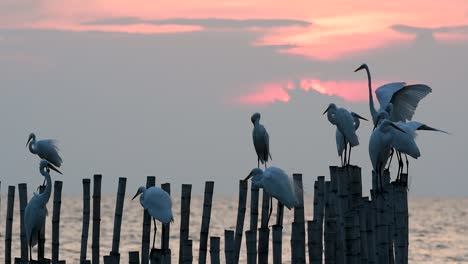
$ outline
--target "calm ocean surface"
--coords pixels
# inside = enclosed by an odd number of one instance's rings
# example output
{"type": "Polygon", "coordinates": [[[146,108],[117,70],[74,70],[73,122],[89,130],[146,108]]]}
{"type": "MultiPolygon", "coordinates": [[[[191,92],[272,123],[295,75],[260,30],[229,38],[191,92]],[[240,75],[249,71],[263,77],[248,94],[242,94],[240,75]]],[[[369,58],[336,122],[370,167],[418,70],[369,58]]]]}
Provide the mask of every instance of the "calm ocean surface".
{"type": "MultiPolygon", "coordinates": [[[[468,198],[439,199],[433,198],[412,198],[410,202],[410,263],[468,263],[468,198]]],[[[60,259],[65,259],[69,263],[78,263],[80,251],[82,201],[82,197],[66,197],[62,200],[60,234],[60,259]]],[[[140,251],[142,216],[143,212],[137,200],[133,201],[128,197],[125,201],[121,235],[120,250],[122,256],[121,263],[128,263],[128,251],[140,251]]],[[[209,236],[224,236],[224,229],[235,229],[237,209],[237,197],[220,197],[215,194],[209,236]]],[[[102,199],[101,210],[101,256],[108,254],[111,248],[115,196],[107,196],[102,199]]],[[[198,245],[203,201],[203,197],[192,197],[190,225],[190,237],[193,241],[194,253],[194,260],[198,260],[198,245]]],[[[175,198],[174,205],[175,222],[171,227],[171,248],[174,259],[178,257],[178,245],[180,201],[175,198]]],[[[290,225],[293,214],[285,209],[285,225],[283,235],[283,260],[289,260],[290,225]]],[[[6,201],[6,197],[2,196],[0,211],[0,263],[4,263],[4,244],[6,201]]],[[[19,208],[16,203],[13,229],[13,241],[12,246],[13,256],[19,256],[20,252],[19,233],[19,208]]],[[[50,258],[52,202],[52,197],[49,203],[49,215],[47,219],[46,256],[50,258]]],[[[312,197],[305,197],[306,220],[311,220],[312,211],[312,197]]],[[[245,236],[242,243],[241,263],[246,261],[245,236]]],[[[88,242],[88,259],[91,259],[91,227],[88,242]]],[[[244,226],[248,227],[248,217],[249,209],[247,209],[247,218],[244,226]]],[[[225,242],[221,239],[221,251],[225,242]]],[[[160,226],[158,226],[158,239],[160,232],[160,226]]],[[[224,252],[220,255],[224,259],[224,252]]]]}

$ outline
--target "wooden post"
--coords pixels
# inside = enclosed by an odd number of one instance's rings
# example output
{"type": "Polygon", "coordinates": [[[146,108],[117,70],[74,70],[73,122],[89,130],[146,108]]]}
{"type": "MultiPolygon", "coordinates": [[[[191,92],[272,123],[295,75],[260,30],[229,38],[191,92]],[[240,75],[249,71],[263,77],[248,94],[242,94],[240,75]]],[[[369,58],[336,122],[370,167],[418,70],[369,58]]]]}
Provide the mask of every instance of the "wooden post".
{"type": "Polygon", "coordinates": [[[188,239],[189,235],[190,212],[191,192],[192,185],[188,184],[182,184],[181,205],[181,209],[180,232],[179,255],[179,264],[182,264],[183,260],[183,253],[184,245],[188,239]]]}
{"type": "MultiPolygon", "coordinates": [[[[171,251],[169,247],[170,233],[170,223],[168,223],[162,225],[162,230],[161,235],[162,233],[161,243],[162,263],[169,264],[171,263],[171,251]]],[[[170,195],[171,192],[170,187],[170,183],[165,183],[161,185],[161,188],[165,191],[170,195]]]]}
{"type": "Polygon", "coordinates": [[[11,264],[11,251],[12,233],[13,215],[14,217],[13,211],[14,207],[15,193],[15,186],[9,186],[8,189],[7,207],[6,220],[5,241],[5,264],[11,264]]]}
{"type": "Polygon", "coordinates": [[[186,264],[191,264],[193,260],[192,249],[192,244],[193,246],[192,240],[188,240],[188,238],[185,242],[184,246],[183,255],[183,263],[186,264]]]}
{"type": "Polygon", "coordinates": [[[335,220],[336,233],[335,236],[335,260],[337,264],[345,263],[345,245],[344,222],[344,212],[346,209],[346,191],[345,184],[346,176],[343,176],[343,168],[334,166],[330,166],[331,185],[332,191],[334,198],[334,203],[336,215],[335,220]]]}
{"type": "Polygon", "coordinates": [[[368,238],[367,229],[368,231],[367,222],[367,215],[369,211],[370,210],[367,210],[369,198],[367,197],[363,197],[359,208],[358,209],[359,217],[359,221],[360,229],[359,227],[360,235],[360,254],[361,258],[360,262],[363,263],[367,263],[369,262],[368,245],[368,238]]]}
{"type": "Polygon", "coordinates": [[[246,232],[247,254],[247,262],[250,264],[257,264],[257,240],[258,218],[258,207],[259,193],[259,189],[251,185],[250,214],[250,229],[246,232]]]}
{"type": "Polygon", "coordinates": [[[239,257],[242,240],[244,222],[246,209],[247,198],[247,194],[248,182],[240,179],[239,184],[239,194],[238,207],[236,227],[235,233],[234,244],[234,252],[233,263],[238,263],[239,261],[239,257]]]}
{"type": "Polygon", "coordinates": [[[247,264],[255,264],[256,262],[257,256],[256,251],[257,253],[256,246],[256,230],[249,230],[245,232],[246,238],[247,259],[247,264]]]}
{"type": "MultiPolygon", "coordinates": [[[[368,260],[369,264],[373,264],[377,263],[376,240],[376,217],[375,202],[371,201],[367,202],[366,212],[367,210],[366,217],[367,239],[368,260]]],[[[373,190],[371,190],[371,193],[373,193],[373,190]]]]}
{"type": "Polygon", "coordinates": [[[214,182],[212,181],[205,182],[205,187],[203,207],[202,219],[200,235],[199,258],[199,264],[205,264],[206,262],[207,249],[207,245],[209,233],[210,217],[211,217],[212,201],[214,186],[214,182]]]}
{"type": "Polygon", "coordinates": [[[225,230],[224,234],[225,240],[225,245],[224,249],[225,253],[225,263],[228,264],[234,264],[234,231],[230,230],[225,230]]]}
{"type": "MultiPolygon", "coordinates": [[[[385,211],[385,201],[384,194],[380,193],[375,195],[376,217],[376,237],[377,263],[381,264],[385,264],[389,263],[388,228],[386,216],[385,211]]],[[[375,174],[375,172],[372,173],[375,174]]]]}
{"type": "Polygon", "coordinates": [[[210,237],[210,254],[211,264],[219,264],[220,262],[219,249],[220,251],[220,237],[210,237]]]}
{"type": "Polygon", "coordinates": [[[298,243],[292,247],[292,255],[297,253],[296,258],[297,262],[292,263],[306,263],[305,250],[305,230],[304,202],[303,191],[302,174],[295,173],[293,176],[294,184],[296,188],[296,193],[298,201],[298,205],[294,206],[294,216],[293,229],[296,225],[296,238],[291,240],[292,242],[295,241],[298,243]]]}
{"type": "Polygon", "coordinates": [[[336,253],[335,249],[336,239],[336,218],[335,205],[334,200],[335,202],[335,196],[332,190],[331,182],[327,181],[325,184],[325,226],[324,230],[325,252],[325,263],[330,263],[334,264],[336,261],[335,253],[336,253]]]}
{"type": "MultiPolygon", "coordinates": [[[[38,247],[37,254],[37,258],[38,260],[42,260],[44,259],[45,243],[45,226],[46,228],[45,222],[44,222],[41,230],[39,239],[38,240],[37,249],[38,247]]],[[[39,188],[39,193],[43,193],[45,190],[46,186],[40,185],[39,188]]]]}
{"type": "Polygon", "coordinates": [[[268,263],[269,241],[269,237],[268,218],[270,202],[270,197],[267,192],[263,189],[262,200],[261,226],[259,230],[258,245],[258,263],[260,264],[264,264],[268,263]]]}
{"type": "Polygon", "coordinates": [[[409,223],[407,191],[407,182],[408,174],[401,174],[400,178],[400,182],[395,184],[395,197],[394,201],[395,205],[395,231],[396,235],[395,240],[395,263],[408,263],[408,257],[409,235],[408,225],[409,223]]]}
{"type": "Polygon", "coordinates": [[[129,253],[129,264],[140,264],[139,257],[139,252],[137,251],[132,251],[130,252],[129,253]]]}
{"type": "MultiPolygon", "coordinates": [[[[141,263],[144,264],[148,264],[149,262],[149,253],[151,229],[151,223],[152,225],[151,217],[147,211],[148,210],[144,210],[143,222],[142,235],[141,256],[141,263]]],[[[147,176],[146,188],[149,188],[155,186],[155,182],[156,182],[155,176],[147,176]]]]}
{"type": "Polygon", "coordinates": [[[101,214],[100,210],[101,206],[101,187],[102,175],[97,174],[93,176],[93,221],[92,244],[92,264],[99,264],[100,257],[100,253],[99,249],[100,245],[100,228],[101,214]]]}
{"type": "Polygon", "coordinates": [[[26,183],[19,183],[18,186],[20,205],[20,226],[21,248],[21,261],[28,261],[28,242],[26,238],[26,235],[24,223],[24,212],[28,202],[27,201],[27,187],[26,183]]]}
{"type": "Polygon", "coordinates": [[[54,264],[59,262],[59,248],[60,228],[59,230],[60,224],[61,201],[62,187],[62,182],[60,181],[55,181],[54,184],[54,197],[53,204],[52,227],[52,263],[54,264]]]}
{"type": "Polygon", "coordinates": [[[80,264],[84,264],[86,260],[87,256],[87,250],[88,234],[89,230],[90,214],[90,179],[87,178],[82,180],[83,188],[83,217],[82,230],[81,241],[80,260],[80,264]]]}
{"type": "Polygon", "coordinates": [[[113,232],[112,249],[109,255],[113,264],[117,264],[120,263],[120,255],[119,251],[120,239],[121,227],[123,212],[126,184],[126,178],[121,177],[119,178],[118,187],[116,201],[115,213],[114,218],[114,227],[113,232]]]}
{"type": "Polygon", "coordinates": [[[310,264],[314,263],[321,264],[322,262],[322,251],[323,253],[322,244],[322,236],[323,234],[321,233],[323,228],[321,223],[317,220],[312,220],[314,221],[308,221],[307,224],[308,243],[309,257],[309,262],[310,264]]]}
{"type": "Polygon", "coordinates": [[[359,227],[359,223],[358,214],[354,210],[348,211],[345,215],[345,245],[346,263],[356,264],[360,262],[360,257],[359,252],[360,248],[359,237],[359,228],[355,228],[355,226],[359,227]]]}
{"type": "Polygon", "coordinates": [[[277,224],[272,226],[273,247],[273,264],[278,264],[282,263],[282,226],[277,224]]]}

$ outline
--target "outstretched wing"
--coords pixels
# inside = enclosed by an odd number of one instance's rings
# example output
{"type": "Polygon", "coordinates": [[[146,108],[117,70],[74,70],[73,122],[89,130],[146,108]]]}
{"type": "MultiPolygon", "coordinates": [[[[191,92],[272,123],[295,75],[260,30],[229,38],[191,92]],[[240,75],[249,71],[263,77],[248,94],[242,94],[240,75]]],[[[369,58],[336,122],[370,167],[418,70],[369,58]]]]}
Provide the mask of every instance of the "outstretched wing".
{"type": "Polygon", "coordinates": [[[411,85],[405,86],[394,94],[390,102],[393,104],[393,110],[391,114],[390,119],[395,122],[398,121],[406,121],[411,120],[420,101],[430,93],[433,91],[429,86],[422,84],[415,84],[411,85]]]}
{"type": "Polygon", "coordinates": [[[383,85],[379,87],[375,90],[375,93],[380,105],[379,111],[385,110],[387,106],[391,101],[395,93],[396,93],[400,90],[405,87],[406,83],[404,82],[393,82],[395,83],[390,83],[383,85]]]}
{"type": "Polygon", "coordinates": [[[60,167],[62,163],[62,159],[58,153],[59,149],[56,140],[48,139],[46,140],[40,140],[35,143],[35,147],[38,155],[39,155],[39,157],[48,161],[57,167],[60,167]]]}

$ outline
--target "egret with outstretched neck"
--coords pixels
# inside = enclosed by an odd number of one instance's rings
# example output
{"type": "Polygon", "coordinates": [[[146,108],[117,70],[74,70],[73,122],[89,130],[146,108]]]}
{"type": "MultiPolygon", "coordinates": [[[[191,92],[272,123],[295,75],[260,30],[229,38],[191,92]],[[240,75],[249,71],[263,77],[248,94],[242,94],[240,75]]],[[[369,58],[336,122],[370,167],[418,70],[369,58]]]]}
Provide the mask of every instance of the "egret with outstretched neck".
{"type": "Polygon", "coordinates": [[[30,261],[32,261],[32,248],[37,244],[40,234],[44,232],[43,228],[47,214],[48,214],[47,208],[47,204],[50,198],[52,187],[52,183],[49,171],[50,168],[60,174],[63,174],[49,162],[45,160],[41,160],[39,169],[42,176],[44,176],[46,182],[46,186],[45,191],[39,194],[35,193],[28,203],[25,209],[24,216],[24,222],[27,242],[29,246],[30,257],[30,261]]]}
{"type": "Polygon", "coordinates": [[[131,199],[133,200],[140,194],[139,200],[141,205],[149,214],[152,217],[154,225],[153,248],[154,250],[157,227],[156,226],[156,219],[163,224],[167,224],[173,221],[172,204],[171,198],[169,194],[165,191],[159,187],[155,186],[148,188],[141,186],[137,191],[136,195],[131,199]]]}
{"type": "Polygon", "coordinates": [[[258,168],[260,167],[260,163],[264,164],[267,169],[267,165],[268,159],[272,159],[270,152],[269,139],[269,135],[267,131],[264,126],[260,124],[260,120],[261,116],[260,113],[254,113],[251,117],[251,121],[254,126],[252,133],[253,142],[257,156],[258,168]]]}

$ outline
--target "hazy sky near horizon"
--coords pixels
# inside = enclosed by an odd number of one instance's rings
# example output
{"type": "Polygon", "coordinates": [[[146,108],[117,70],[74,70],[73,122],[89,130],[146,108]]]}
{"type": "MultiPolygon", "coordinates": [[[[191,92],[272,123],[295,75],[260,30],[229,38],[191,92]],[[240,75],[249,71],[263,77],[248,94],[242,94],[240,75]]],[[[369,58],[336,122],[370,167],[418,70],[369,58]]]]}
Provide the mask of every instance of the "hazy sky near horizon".
{"type": "MultiPolygon", "coordinates": [[[[66,194],[81,194],[81,179],[102,172],[104,193],[116,193],[117,177],[128,177],[127,192],[133,194],[139,185],[144,185],[146,175],[156,175],[158,183],[172,182],[174,192],[180,192],[180,183],[192,183],[195,194],[201,194],[204,180],[215,180],[215,192],[222,194],[237,194],[238,180],[245,177],[257,163],[251,137],[251,113],[262,112],[262,122],[270,133],[273,164],[290,172],[303,172],[307,191],[312,192],[313,182],[318,175],[328,175],[328,165],[339,165],[335,144],[335,129],[322,114],[330,101],[370,118],[365,72],[352,72],[365,61],[372,71],[374,89],[386,82],[400,81],[429,84],[434,91],[421,102],[413,119],[449,131],[452,135],[421,131],[417,139],[422,155],[420,159],[410,161],[411,194],[417,196],[467,196],[468,176],[462,166],[468,157],[466,101],[468,94],[468,2],[459,0],[438,1],[434,0],[396,1],[307,1],[283,2],[258,0],[156,1],[75,0],[66,2],[55,0],[1,0],[0,6],[0,113],[2,124],[0,143],[2,194],[8,185],[26,182],[35,186],[43,182],[38,170],[39,160],[24,147],[29,133],[34,131],[38,138],[58,138],[64,162],[62,176],[52,176],[63,181],[66,194]]],[[[364,122],[358,132],[362,144],[353,150],[352,163],[362,166],[365,191],[369,189],[371,166],[367,151],[372,125],[364,122]]]]}

